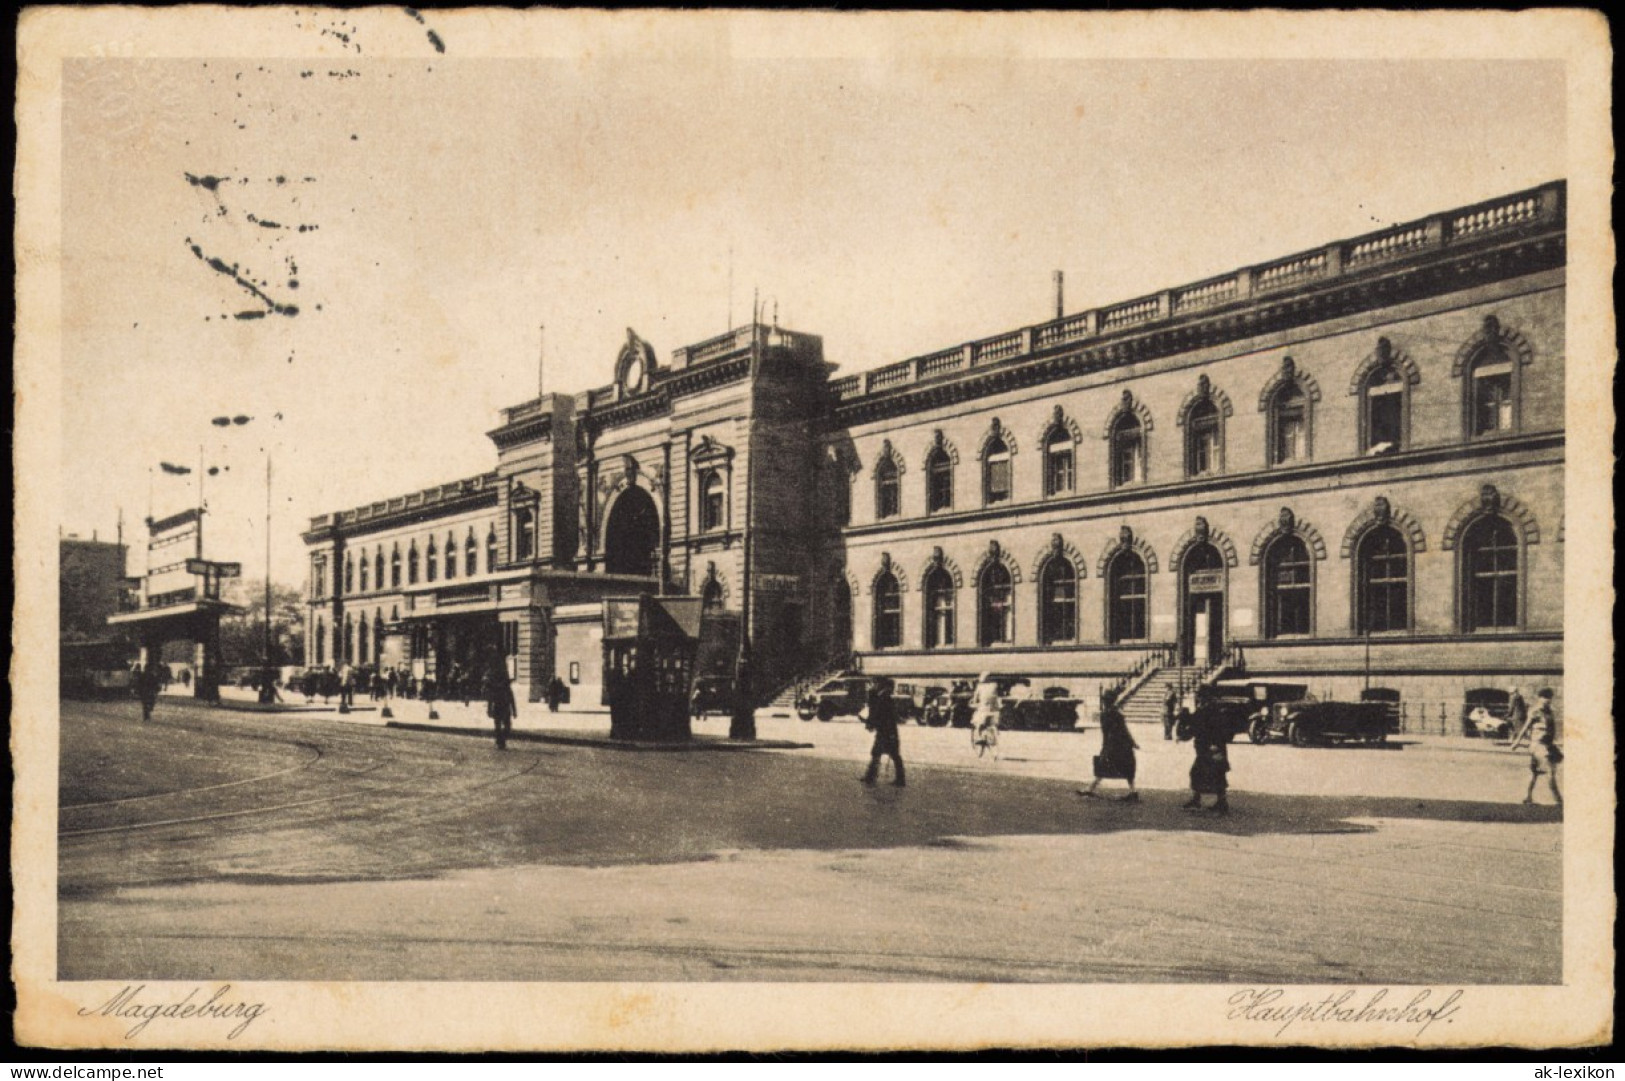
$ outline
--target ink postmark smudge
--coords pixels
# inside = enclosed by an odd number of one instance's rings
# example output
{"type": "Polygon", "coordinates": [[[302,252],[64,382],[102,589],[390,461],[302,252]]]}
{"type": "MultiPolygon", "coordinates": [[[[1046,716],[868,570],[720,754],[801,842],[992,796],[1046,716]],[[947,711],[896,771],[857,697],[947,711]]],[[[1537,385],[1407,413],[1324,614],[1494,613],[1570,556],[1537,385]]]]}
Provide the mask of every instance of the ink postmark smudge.
{"type": "MultiPolygon", "coordinates": [[[[266,294],[251,281],[243,277],[236,265],[229,265],[219,258],[207,255],[200,246],[187,238],[186,243],[194,255],[202,262],[217,272],[232,279],[238,286],[252,295],[266,306],[267,312],[292,317],[299,313],[298,307],[290,304],[281,304],[266,294]]],[[[258,315],[238,313],[236,318],[240,319],[262,317],[265,312],[258,315]]]]}

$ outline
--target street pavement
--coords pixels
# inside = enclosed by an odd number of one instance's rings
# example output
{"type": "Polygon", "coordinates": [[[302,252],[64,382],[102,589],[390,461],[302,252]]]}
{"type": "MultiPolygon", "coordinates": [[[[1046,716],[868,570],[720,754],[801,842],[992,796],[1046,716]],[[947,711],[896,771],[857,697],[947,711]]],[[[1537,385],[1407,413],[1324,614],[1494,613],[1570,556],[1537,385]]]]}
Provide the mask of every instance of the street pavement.
{"type": "MultiPolygon", "coordinates": [[[[1081,799],[1074,792],[1099,744],[1097,733],[1004,733],[998,761],[975,758],[964,730],[903,728],[909,788],[857,784],[869,737],[860,725],[759,716],[758,736],[811,748],[722,752],[728,720],[708,717],[695,726],[711,749],[651,753],[544,740],[605,735],[607,717],[524,708],[519,728],[541,738],[493,748],[479,706],[440,705],[439,732],[387,727],[365,701],[355,713],[237,711],[166,700],[145,726],[134,703],[63,703],[58,968],[62,979],[587,980],[1552,983],[1560,979],[1562,821],[1555,808],[1521,806],[1526,758],[1462,741],[1401,742],[1390,748],[1234,747],[1232,816],[1181,812],[1190,748],[1140,730],[1142,802],[1081,799]]],[[[424,703],[394,703],[397,721],[429,724],[424,703]]]]}

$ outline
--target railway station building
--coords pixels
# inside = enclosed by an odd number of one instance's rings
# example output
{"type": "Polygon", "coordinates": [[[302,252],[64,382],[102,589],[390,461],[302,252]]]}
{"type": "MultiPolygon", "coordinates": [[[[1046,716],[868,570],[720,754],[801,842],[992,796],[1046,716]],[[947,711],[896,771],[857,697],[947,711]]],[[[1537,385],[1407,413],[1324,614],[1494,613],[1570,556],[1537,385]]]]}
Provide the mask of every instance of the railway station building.
{"type": "Polygon", "coordinates": [[[846,666],[934,684],[998,670],[1089,699],[1103,687],[1152,691],[1157,679],[1230,670],[1305,682],[1323,696],[1392,687],[1408,700],[1457,703],[1471,687],[1562,686],[1565,184],[1557,182],[1093,310],[1076,312],[843,377],[815,335],[756,323],[672,352],[664,362],[636,332],[606,354],[609,383],[572,395],[549,394],[503,411],[491,472],[313,518],[307,663],[415,664],[429,673],[499,643],[531,701],[555,674],[569,682],[577,705],[597,705],[597,601],[644,591],[690,594],[740,618],[763,701],[798,680],[846,666]]]}

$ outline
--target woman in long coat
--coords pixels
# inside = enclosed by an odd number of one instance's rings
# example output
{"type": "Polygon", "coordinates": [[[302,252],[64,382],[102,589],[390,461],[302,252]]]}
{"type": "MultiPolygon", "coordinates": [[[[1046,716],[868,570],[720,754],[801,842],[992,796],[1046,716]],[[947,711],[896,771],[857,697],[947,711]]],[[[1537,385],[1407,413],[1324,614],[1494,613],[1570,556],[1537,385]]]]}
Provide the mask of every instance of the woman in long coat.
{"type": "Polygon", "coordinates": [[[1115,696],[1107,696],[1099,718],[1102,741],[1101,751],[1094,759],[1094,779],[1087,788],[1078,789],[1079,794],[1095,798],[1098,785],[1105,779],[1122,779],[1127,782],[1129,791],[1121,797],[1121,801],[1138,802],[1139,795],[1135,787],[1137,742],[1133,739],[1122,713],[1116,708],[1115,696]]]}
{"type": "Polygon", "coordinates": [[[490,659],[487,669],[485,692],[488,716],[493,720],[495,740],[498,749],[505,749],[507,738],[511,734],[512,722],[517,712],[517,707],[511,684],[508,679],[506,663],[500,655],[494,655],[490,659]]]}
{"type": "Polygon", "coordinates": [[[1225,814],[1229,812],[1227,797],[1229,764],[1228,757],[1229,732],[1223,717],[1209,697],[1199,690],[1197,707],[1191,726],[1195,755],[1190,772],[1191,798],[1183,807],[1188,810],[1198,810],[1202,808],[1201,797],[1210,794],[1216,797],[1211,809],[1214,813],[1225,814]]]}

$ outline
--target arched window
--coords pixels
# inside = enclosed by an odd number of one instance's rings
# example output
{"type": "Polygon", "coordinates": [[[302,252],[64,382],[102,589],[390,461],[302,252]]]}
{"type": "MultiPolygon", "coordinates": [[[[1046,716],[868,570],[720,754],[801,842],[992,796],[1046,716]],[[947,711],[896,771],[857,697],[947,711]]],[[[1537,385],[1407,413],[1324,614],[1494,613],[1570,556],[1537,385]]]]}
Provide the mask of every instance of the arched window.
{"type": "Polygon", "coordinates": [[[444,556],[445,560],[445,578],[449,580],[457,577],[458,567],[458,552],[454,534],[448,533],[445,544],[444,556]]]}
{"type": "Polygon", "coordinates": [[[928,513],[934,513],[953,509],[953,467],[950,455],[941,446],[932,450],[928,456],[926,467],[927,485],[927,505],[928,513]]]}
{"type": "Polygon", "coordinates": [[[1505,518],[1487,515],[1473,523],[1465,532],[1459,546],[1462,569],[1462,629],[1467,632],[1496,629],[1515,629],[1518,625],[1519,599],[1519,555],[1517,538],[1512,526],[1505,518]]]}
{"type": "Polygon", "coordinates": [[[375,610],[373,621],[373,651],[371,660],[374,665],[381,665],[383,650],[383,624],[380,610],[375,610]]]}
{"type": "Polygon", "coordinates": [[[1380,526],[1367,531],[1360,539],[1356,554],[1356,606],[1354,623],[1358,634],[1406,631],[1409,627],[1409,564],[1407,547],[1401,532],[1390,526],[1380,526]]]}
{"type": "Polygon", "coordinates": [[[487,574],[495,573],[497,567],[498,553],[498,541],[494,526],[488,530],[486,541],[486,560],[485,565],[487,574]]]}
{"type": "Polygon", "coordinates": [[[1382,364],[1371,372],[1362,388],[1362,453],[1370,455],[1386,453],[1403,448],[1406,436],[1405,412],[1407,382],[1393,364],[1382,364]]]}
{"type": "Polygon", "coordinates": [[[719,470],[706,470],[700,474],[700,531],[713,531],[723,528],[725,520],[724,480],[719,470]]]}
{"type": "Polygon", "coordinates": [[[465,574],[471,577],[478,574],[478,546],[471,528],[464,543],[464,554],[465,574]]]}
{"type": "Polygon", "coordinates": [[[1068,430],[1058,425],[1050,431],[1044,445],[1044,475],[1045,495],[1053,497],[1072,493],[1075,489],[1075,441],[1068,430]]]}
{"type": "Polygon", "coordinates": [[[384,556],[381,545],[375,551],[375,587],[380,590],[385,589],[385,565],[384,556]]]}
{"type": "Polygon", "coordinates": [[[1144,438],[1141,424],[1137,416],[1125,410],[1112,426],[1110,459],[1111,481],[1114,488],[1142,482],[1145,478],[1144,438]]]}
{"type": "Polygon", "coordinates": [[[925,580],[923,590],[926,621],[925,634],[925,644],[927,648],[952,647],[956,641],[955,592],[952,575],[948,570],[939,566],[930,571],[925,580]]]}
{"type": "Polygon", "coordinates": [[[427,544],[425,568],[427,583],[436,581],[438,573],[438,552],[434,538],[430,537],[427,544]]]}
{"type": "Polygon", "coordinates": [[[390,582],[391,588],[399,588],[402,581],[402,562],[398,542],[392,545],[392,551],[390,557],[390,582]]]}
{"type": "Polygon", "coordinates": [[[901,588],[894,574],[885,572],[875,582],[874,588],[873,643],[875,649],[894,648],[901,645],[902,623],[901,588]]]}
{"type": "Polygon", "coordinates": [[[1269,415],[1271,431],[1270,462],[1275,465],[1286,464],[1309,459],[1309,423],[1308,400],[1301,388],[1294,381],[1285,383],[1276,392],[1272,401],[1269,415]]]}
{"type": "Polygon", "coordinates": [[[702,604],[702,611],[711,612],[721,611],[724,605],[723,590],[720,582],[715,579],[710,579],[703,585],[701,594],[702,604]]]}
{"type": "Polygon", "coordinates": [[[343,580],[343,592],[348,595],[354,591],[354,571],[353,558],[350,554],[346,554],[344,567],[343,580]]]}
{"type": "Polygon", "coordinates": [[[1469,413],[1470,435],[1480,436],[1512,431],[1516,425],[1513,360],[1502,348],[1483,348],[1475,356],[1468,373],[1469,413]]]}
{"type": "Polygon", "coordinates": [[[880,519],[892,518],[900,514],[900,487],[898,470],[895,462],[889,458],[885,458],[877,465],[875,473],[876,499],[876,516],[880,519]]]}
{"type": "Polygon", "coordinates": [[[1011,499],[1012,487],[1010,450],[1003,438],[995,437],[987,446],[984,456],[984,504],[991,505],[1006,503],[1011,499]]]}
{"type": "Polygon", "coordinates": [[[1010,572],[1002,563],[995,561],[987,565],[980,576],[978,592],[978,610],[979,644],[985,647],[1014,642],[1014,614],[1012,581],[1010,572]]]}
{"type": "Polygon", "coordinates": [[[1312,630],[1312,589],[1310,553],[1302,538],[1293,533],[1276,538],[1267,551],[1264,560],[1264,582],[1265,636],[1270,638],[1309,634],[1312,630]]]}
{"type": "Polygon", "coordinates": [[[362,663],[366,663],[370,653],[369,626],[364,614],[359,621],[358,631],[359,641],[357,656],[362,663]]]}
{"type": "Polygon", "coordinates": [[[1186,416],[1186,474],[1190,477],[1200,477],[1219,473],[1222,468],[1222,451],[1220,411],[1212,400],[1205,398],[1192,406],[1186,416]]]}
{"type": "Polygon", "coordinates": [[[408,556],[408,584],[416,584],[419,579],[419,554],[414,540],[411,544],[408,556]]]}
{"type": "Polygon", "coordinates": [[[327,564],[325,558],[318,557],[312,560],[312,599],[319,599],[325,596],[326,590],[326,570],[327,564]]]}
{"type": "Polygon", "coordinates": [[[1145,561],[1132,549],[1124,549],[1113,558],[1107,573],[1108,597],[1107,638],[1114,643],[1147,639],[1148,584],[1145,561]]]}
{"type": "Polygon", "coordinates": [[[313,638],[314,656],[314,664],[321,665],[326,663],[326,647],[325,627],[323,619],[318,616],[315,621],[313,638]]]}
{"type": "Polygon", "coordinates": [[[343,621],[342,658],[344,663],[353,663],[355,655],[355,630],[353,620],[350,614],[346,613],[343,621]]]}
{"type": "Polygon", "coordinates": [[[1076,641],[1078,634],[1077,609],[1077,572],[1068,559],[1056,556],[1048,560],[1040,574],[1039,589],[1041,603],[1040,618],[1040,640],[1045,644],[1076,641]]]}
{"type": "Polygon", "coordinates": [[[370,566],[370,561],[363,551],[359,561],[359,592],[364,593],[369,592],[370,566]]]}
{"type": "Polygon", "coordinates": [[[528,561],[535,557],[536,526],[534,510],[528,507],[522,507],[514,511],[514,558],[516,562],[528,561]]]}

